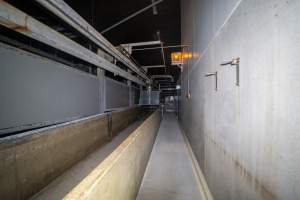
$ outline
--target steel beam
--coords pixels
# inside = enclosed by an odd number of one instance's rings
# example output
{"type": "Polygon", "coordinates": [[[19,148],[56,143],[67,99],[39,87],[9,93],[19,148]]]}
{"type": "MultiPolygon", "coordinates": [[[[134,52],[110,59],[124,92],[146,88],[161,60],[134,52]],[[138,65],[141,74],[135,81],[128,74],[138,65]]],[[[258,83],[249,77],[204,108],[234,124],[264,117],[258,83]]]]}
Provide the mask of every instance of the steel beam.
{"type": "Polygon", "coordinates": [[[151,68],[166,68],[166,66],[164,65],[153,65],[149,66],[142,66],[143,69],[147,72],[148,72],[148,69],[151,68]]]}
{"type": "Polygon", "coordinates": [[[137,46],[141,46],[156,45],[160,45],[161,43],[162,42],[158,40],[156,41],[150,41],[144,42],[130,43],[126,44],[122,44],[120,45],[126,47],[128,46],[133,47],[137,46]]]}
{"type": "Polygon", "coordinates": [[[118,60],[124,64],[144,79],[149,80],[149,78],[142,72],[140,70],[130,59],[125,56],[119,51],[108,41],[96,30],[78,14],[68,5],[62,0],[34,0],[44,7],[57,16],[72,27],[94,42],[118,60]]]}
{"type": "Polygon", "coordinates": [[[152,80],[157,79],[167,78],[171,79],[172,82],[174,82],[174,80],[173,76],[169,75],[152,75],[151,78],[152,80]]]}
{"type": "Polygon", "coordinates": [[[167,66],[164,65],[151,65],[147,66],[143,66],[141,67],[145,69],[152,68],[163,68],[167,66]]]}
{"type": "Polygon", "coordinates": [[[3,1],[0,1],[0,24],[15,31],[34,39],[44,43],[55,48],[65,52],[78,58],[86,61],[97,66],[98,67],[110,71],[115,74],[135,82],[139,84],[145,84],[144,82],[131,74],[104,59],[93,52],[89,50],[54,30],[21,11],[9,4],[3,1]]]}
{"type": "Polygon", "coordinates": [[[156,47],[141,48],[132,49],[132,51],[143,51],[148,50],[159,49],[164,48],[162,49],[175,48],[179,48],[188,47],[188,45],[169,45],[171,46],[156,47]]]}

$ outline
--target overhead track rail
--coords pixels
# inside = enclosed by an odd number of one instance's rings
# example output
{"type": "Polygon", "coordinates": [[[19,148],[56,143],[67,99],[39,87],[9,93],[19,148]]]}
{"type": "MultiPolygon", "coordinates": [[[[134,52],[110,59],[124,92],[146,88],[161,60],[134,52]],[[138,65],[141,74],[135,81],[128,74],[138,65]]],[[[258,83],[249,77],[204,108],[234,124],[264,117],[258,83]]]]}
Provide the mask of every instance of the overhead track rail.
{"type": "Polygon", "coordinates": [[[144,79],[150,81],[146,74],[141,71],[130,59],[125,56],[119,51],[107,40],[94,28],[87,22],[67,4],[62,0],[34,0],[44,7],[57,16],[72,27],[88,38],[100,47],[102,48],[118,60],[124,64],[144,79]]]}
{"type": "Polygon", "coordinates": [[[4,1],[0,1],[0,24],[8,28],[53,47],[69,54],[92,64],[98,67],[106,70],[130,80],[139,84],[144,85],[144,81],[111,63],[95,53],[89,50],[70,39],[58,32],[54,30],[35,19],[21,11],[4,1]]]}

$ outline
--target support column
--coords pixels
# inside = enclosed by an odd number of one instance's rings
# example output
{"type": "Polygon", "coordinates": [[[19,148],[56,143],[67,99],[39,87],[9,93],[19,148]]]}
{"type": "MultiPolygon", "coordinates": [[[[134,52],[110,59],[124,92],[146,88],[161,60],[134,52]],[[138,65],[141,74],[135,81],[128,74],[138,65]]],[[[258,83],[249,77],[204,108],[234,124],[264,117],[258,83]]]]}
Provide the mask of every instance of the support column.
{"type": "Polygon", "coordinates": [[[100,105],[100,113],[104,113],[104,112],[106,108],[106,93],[105,78],[105,74],[103,69],[97,68],[97,76],[99,80],[99,87],[100,103],[99,101],[100,105]]]}
{"type": "Polygon", "coordinates": [[[133,106],[134,102],[133,97],[132,82],[129,80],[127,80],[127,84],[129,88],[129,107],[133,106]]]}

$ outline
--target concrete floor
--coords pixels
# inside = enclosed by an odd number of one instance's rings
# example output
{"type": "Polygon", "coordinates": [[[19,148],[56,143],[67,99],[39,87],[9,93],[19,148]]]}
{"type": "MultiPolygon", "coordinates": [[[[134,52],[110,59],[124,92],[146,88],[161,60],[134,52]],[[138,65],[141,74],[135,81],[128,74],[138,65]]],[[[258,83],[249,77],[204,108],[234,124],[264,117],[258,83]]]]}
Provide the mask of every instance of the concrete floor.
{"type": "Polygon", "coordinates": [[[179,127],[176,117],[173,113],[166,113],[163,118],[153,150],[143,180],[137,199],[138,200],[170,200],[168,199],[177,200],[199,200],[203,199],[201,190],[197,181],[195,173],[192,165],[192,161],[190,156],[184,139],[179,127]]]}

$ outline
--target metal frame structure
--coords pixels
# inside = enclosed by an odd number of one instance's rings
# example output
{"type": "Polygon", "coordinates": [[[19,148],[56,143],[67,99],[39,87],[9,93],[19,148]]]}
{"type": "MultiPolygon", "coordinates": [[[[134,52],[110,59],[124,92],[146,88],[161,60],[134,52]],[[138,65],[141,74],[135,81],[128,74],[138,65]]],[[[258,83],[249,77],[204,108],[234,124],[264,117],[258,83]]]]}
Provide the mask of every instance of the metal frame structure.
{"type": "Polygon", "coordinates": [[[135,50],[131,47],[141,46],[156,45],[160,45],[161,43],[161,41],[157,40],[159,41],[155,41],[139,42],[135,43],[121,44],[120,46],[124,48],[129,54],[131,54],[133,53],[131,52],[135,50]]]}
{"type": "Polygon", "coordinates": [[[80,45],[62,34],[54,30],[35,19],[4,1],[0,1],[0,24],[10,29],[20,33],[48,45],[65,52],[80,59],[84,60],[98,67],[112,72],[117,75],[118,75],[142,85],[145,85],[144,81],[102,58],[102,57],[80,45]]]}
{"type": "Polygon", "coordinates": [[[148,68],[166,68],[166,66],[164,65],[151,65],[147,66],[140,66],[147,72],[148,72],[148,68]]]}
{"type": "Polygon", "coordinates": [[[72,27],[81,33],[110,54],[128,67],[133,71],[143,78],[147,81],[150,81],[146,74],[143,73],[130,59],[125,56],[119,51],[107,40],[94,28],[87,22],[68,5],[62,0],[34,0],[44,7],[57,16],[72,27]]]}
{"type": "MultiPolygon", "coordinates": [[[[131,52],[136,50],[132,48],[138,46],[160,45],[160,47],[151,47],[154,49],[161,49],[161,53],[162,57],[163,65],[160,66],[163,67],[164,67],[166,73],[166,61],[165,57],[164,48],[163,42],[160,41],[160,35],[159,30],[157,33],[159,40],[155,41],[140,42],[136,43],[121,44],[120,46],[122,46],[125,50],[129,52],[129,54],[131,54],[133,53],[131,52]]],[[[151,66],[147,66],[147,68],[152,68],[151,67],[151,66]]],[[[145,69],[144,66],[142,66],[144,70],[145,69]]],[[[145,70],[147,73],[147,69],[145,70]]]]}

